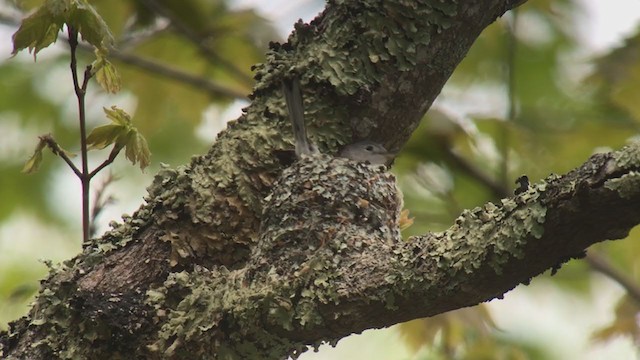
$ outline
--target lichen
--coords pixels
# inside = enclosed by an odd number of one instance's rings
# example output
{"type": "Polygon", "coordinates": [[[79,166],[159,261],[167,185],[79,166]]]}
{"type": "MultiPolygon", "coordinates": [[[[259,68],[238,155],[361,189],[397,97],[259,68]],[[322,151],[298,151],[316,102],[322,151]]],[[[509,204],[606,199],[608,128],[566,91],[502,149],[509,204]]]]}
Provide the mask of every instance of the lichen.
{"type": "Polygon", "coordinates": [[[352,129],[342,105],[333,102],[337,94],[364,97],[383,83],[390,67],[395,72],[412,70],[416,64],[424,61],[424,49],[430,44],[431,34],[449,28],[458,12],[457,1],[415,1],[393,2],[365,1],[355,2],[333,1],[329,15],[319,17],[310,24],[297,23],[294,31],[285,45],[274,44],[267,54],[267,62],[256,67],[256,79],[260,80],[255,89],[256,95],[266,91],[283,76],[296,72],[303,75],[303,84],[312,83],[317,96],[326,100],[308,104],[307,111],[310,118],[310,131],[315,142],[324,146],[330,153],[335,151],[333,145],[347,143],[352,129]],[[329,83],[331,87],[321,86],[329,83]]]}
{"type": "Polygon", "coordinates": [[[604,186],[606,188],[617,192],[620,197],[625,198],[629,198],[636,197],[640,186],[640,172],[635,171],[631,171],[623,175],[618,178],[611,179],[607,181],[604,186]]]}
{"type": "Polygon", "coordinates": [[[635,141],[630,144],[626,146],[622,149],[613,153],[613,158],[616,162],[616,166],[621,169],[640,169],[640,141],[635,141]]]}
{"type": "MultiPolygon", "coordinates": [[[[460,280],[484,266],[490,266],[497,274],[501,274],[505,265],[511,258],[522,258],[525,244],[533,239],[540,239],[544,233],[544,225],[546,218],[547,208],[538,201],[546,189],[546,182],[541,182],[531,187],[525,192],[513,198],[503,199],[499,205],[488,203],[481,207],[477,207],[471,210],[466,210],[455,220],[455,224],[446,231],[432,234],[428,246],[424,251],[424,258],[435,264],[438,270],[433,273],[446,274],[451,280],[447,282],[454,285],[459,283],[456,279],[460,280]]],[[[421,237],[416,237],[409,241],[416,241],[421,237]]],[[[406,258],[402,262],[408,262],[413,260],[406,258]]],[[[414,256],[410,252],[404,256],[414,256]]]]}
{"type": "Polygon", "coordinates": [[[294,288],[303,288],[299,301],[292,309],[296,326],[321,326],[324,320],[318,311],[318,305],[333,303],[346,294],[368,286],[352,276],[359,273],[361,266],[371,266],[380,271],[391,264],[375,264],[375,257],[363,258],[379,252],[388,253],[393,245],[400,242],[398,222],[402,202],[393,175],[387,172],[384,166],[374,166],[322,155],[315,155],[302,159],[285,171],[274,187],[273,191],[265,200],[261,226],[261,237],[253,253],[248,276],[256,281],[268,280],[286,284],[294,288]],[[349,289],[341,288],[348,283],[349,289]]]}
{"type": "MultiPolygon", "coordinates": [[[[216,337],[219,347],[212,352],[234,358],[279,358],[304,351],[309,346],[318,346],[321,341],[333,341],[337,339],[324,339],[309,343],[288,340],[267,329],[291,331],[321,327],[325,320],[319,308],[324,304],[336,303],[340,297],[365,285],[353,278],[363,264],[372,262],[361,257],[389,250],[394,242],[400,242],[398,219],[401,202],[393,176],[382,166],[374,166],[319,154],[303,158],[284,171],[264,201],[260,237],[246,267],[230,272],[224,268],[206,269],[198,266],[191,272],[172,273],[164,284],[147,292],[147,304],[154,307],[161,315],[163,324],[156,342],[149,347],[149,351],[167,356],[182,357],[181,352],[188,348],[190,356],[207,358],[207,352],[197,347],[202,337],[216,337]]],[[[392,301],[387,293],[381,301],[392,301]]],[[[390,264],[379,264],[380,270],[390,264]]]]}
{"type": "Polygon", "coordinates": [[[607,164],[610,169],[607,169],[609,173],[614,173],[623,171],[627,172],[621,175],[621,176],[609,179],[604,184],[605,188],[615,191],[623,198],[628,198],[634,196],[640,186],[640,142],[636,141],[618,151],[611,154],[614,161],[612,164],[607,164]]]}

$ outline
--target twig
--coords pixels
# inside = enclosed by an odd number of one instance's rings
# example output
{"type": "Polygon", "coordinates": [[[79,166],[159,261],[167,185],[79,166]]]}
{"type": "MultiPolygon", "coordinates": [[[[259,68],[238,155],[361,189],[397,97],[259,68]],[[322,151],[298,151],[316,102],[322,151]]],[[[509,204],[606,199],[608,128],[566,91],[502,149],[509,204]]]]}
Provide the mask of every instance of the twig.
{"type": "MultiPolygon", "coordinates": [[[[167,78],[173,80],[187,84],[197,89],[204,90],[214,96],[223,96],[235,99],[240,99],[247,100],[246,94],[218,83],[168,66],[136,55],[128,53],[112,48],[109,53],[109,58],[118,60],[123,63],[137,67],[144,71],[162,76],[167,78]]],[[[12,26],[19,26],[20,21],[7,14],[0,12],[0,23],[12,26]]],[[[77,48],[91,53],[94,51],[93,47],[83,43],[79,43],[77,48]]],[[[68,42],[68,38],[61,36],[60,38],[68,42]]]]}
{"type": "Polygon", "coordinates": [[[116,180],[116,177],[109,173],[109,174],[99,187],[98,186],[95,192],[94,200],[93,204],[90,225],[90,234],[92,237],[96,235],[97,228],[95,226],[97,218],[107,205],[112,204],[115,200],[113,196],[109,196],[104,199],[106,192],[107,187],[116,180]]]}
{"type": "Polygon", "coordinates": [[[622,286],[635,301],[640,304],[640,287],[635,282],[613,266],[605,257],[591,250],[588,250],[585,259],[592,269],[599,272],[615,281],[622,286]]]}
{"type": "Polygon", "coordinates": [[[80,170],[76,167],[68,156],[66,152],[62,149],[51,135],[52,134],[46,134],[48,135],[39,136],[39,139],[44,142],[54,155],[60,156],[67,164],[72,170],[78,178],[82,177],[80,170]]]}
{"type": "Polygon", "coordinates": [[[500,172],[500,180],[503,188],[508,188],[510,183],[508,180],[509,148],[510,139],[509,138],[508,124],[514,124],[517,114],[515,73],[516,69],[516,56],[518,43],[516,36],[518,17],[517,9],[511,10],[511,23],[507,29],[507,72],[506,77],[507,85],[508,111],[505,123],[500,132],[498,144],[502,157],[500,172]]]}
{"type": "Polygon", "coordinates": [[[115,44],[115,47],[122,50],[133,48],[150,40],[152,40],[159,35],[168,31],[170,27],[170,21],[164,21],[162,22],[155,22],[152,26],[147,26],[141,29],[137,29],[135,23],[127,23],[124,28],[121,36],[115,44]]]}
{"type": "MultiPolygon", "coordinates": [[[[127,53],[114,49],[110,49],[109,56],[110,58],[118,60],[123,63],[137,67],[148,72],[163,76],[167,78],[181,82],[206,91],[214,96],[223,96],[235,99],[240,99],[247,100],[246,94],[240,91],[221,85],[217,83],[168,66],[139,56],[127,53]]],[[[87,45],[81,44],[81,49],[89,51],[93,51],[91,47],[87,45]]]]}
{"type": "Polygon", "coordinates": [[[507,187],[491,178],[491,177],[479,168],[455,152],[449,146],[443,146],[444,153],[449,161],[450,161],[458,168],[471,177],[479,182],[486,187],[493,193],[495,197],[500,198],[508,197],[510,195],[507,187]]]}
{"type": "Polygon", "coordinates": [[[251,86],[253,82],[252,78],[233,64],[220,56],[209,47],[205,46],[202,38],[180,19],[162,5],[155,0],[141,0],[142,3],[150,10],[168,19],[178,32],[190,41],[204,54],[217,65],[220,65],[225,68],[240,81],[245,84],[251,86]]]}
{"type": "Polygon", "coordinates": [[[79,121],[81,148],[81,174],[80,178],[82,187],[82,206],[83,242],[87,242],[89,238],[89,226],[90,218],[89,213],[90,183],[91,177],[89,176],[88,163],[88,150],[86,128],[85,98],[88,82],[92,75],[90,66],[87,67],[84,73],[84,78],[80,86],[77,70],[77,63],[76,50],[78,46],[78,31],[73,27],[68,25],[69,42],[71,55],[70,67],[71,69],[75,93],[78,100],[79,121]]]}
{"type": "Polygon", "coordinates": [[[121,150],[123,148],[114,143],[114,146],[107,159],[92,171],[88,176],[90,179],[92,178],[105,167],[112,163],[115,159],[121,150]]]}

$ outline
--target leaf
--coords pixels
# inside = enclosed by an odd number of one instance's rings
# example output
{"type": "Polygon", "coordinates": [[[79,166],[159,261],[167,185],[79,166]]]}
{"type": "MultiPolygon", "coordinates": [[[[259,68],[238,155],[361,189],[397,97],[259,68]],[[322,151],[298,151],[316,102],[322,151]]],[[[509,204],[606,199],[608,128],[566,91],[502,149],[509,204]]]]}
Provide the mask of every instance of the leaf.
{"type": "Polygon", "coordinates": [[[151,154],[146,140],[135,128],[129,132],[129,140],[126,146],[125,156],[134,164],[138,161],[141,171],[148,166],[150,162],[150,156],[151,154]]]}
{"type": "Polygon", "coordinates": [[[42,137],[36,147],[34,153],[26,162],[22,170],[23,173],[30,174],[36,172],[39,168],[42,162],[43,154],[43,150],[46,146],[46,142],[42,137]]]}
{"type": "Polygon", "coordinates": [[[103,108],[103,109],[107,116],[112,122],[111,124],[100,126],[93,129],[87,138],[87,144],[89,145],[89,149],[103,149],[111,144],[115,144],[121,149],[127,142],[127,138],[131,129],[133,128],[130,117],[125,111],[112,105],[111,109],[103,108]]]}
{"type": "Polygon", "coordinates": [[[114,42],[113,36],[105,22],[91,5],[85,0],[48,0],[31,15],[23,20],[20,27],[12,36],[14,47],[12,53],[14,55],[26,48],[36,56],[39,51],[56,42],[59,33],[65,23],[77,29],[83,39],[95,47],[104,51],[114,42]]]}
{"type": "Polygon", "coordinates": [[[623,44],[595,61],[596,68],[594,72],[588,80],[592,83],[598,85],[603,97],[607,99],[610,103],[636,119],[640,118],[640,97],[637,90],[637,85],[640,78],[640,60],[637,55],[640,50],[640,31],[636,31],[636,33],[624,40],[623,44]]]}
{"type": "Polygon", "coordinates": [[[110,125],[105,125],[94,128],[88,136],[87,139],[87,144],[89,145],[89,149],[103,149],[112,144],[117,143],[119,138],[125,137],[128,132],[126,128],[120,125],[114,124],[108,124],[110,125]]]}
{"type": "Polygon", "coordinates": [[[111,62],[107,60],[105,54],[101,51],[97,50],[96,53],[97,58],[92,65],[92,70],[94,73],[98,82],[104,90],[110,93],[116,93],[120,91],[121,87],[121,79],[119,74],[116,68],[111,62]]]}
{"type": "Polygon", "coordinates": [[[40,50],[49,46],[57,40],[58,33],[62,28],[64,22],[62,18],[56,16],[51,12],[51,8],[46,3],[29,16],[23,20],[19,29],[12,35],[13,47],[12,56],[22,50],[28,48],[29,52],[33,52],[34,60],[36,55],[40,50]]]}
{"type": "Polygon", "coordinates": [[[401,336],[409,347],[416,352],[425,345],[434,345],[439,341],[448,348],[452,348],[458,345],[471,342],[471,340],[476,341],[490,336],[490,331],[495,325],[486,306],[482,304],[474,307],[461,309],[441,314],[428,318],[417,319],[401,324],[399,328],[401,336]]]}
{"type": "Polygon", "coordinates": [[[139,163],[141,170],[149,165],[150,159],[150,152],[146,140],[132,124],[131,118],[125,111],[114,106],[110,109],[104,108],[105,113],[112,123],[93,129],[87,138],[87,142],[90,149],[103,149],[113,143],[118,152],[121,148],[125,148],[125,156],[134,164],[139,163]]]}
{"type": "Polygon", "coordinates": [[[400,214],[400,217],[398,221],[398,224],[401,230],[404,230],[410,227],[414,222],[414,218],[410,217],[409,213],[409,209],[403,209],[400,214]]]}
{"type": "Polygon", "coordinates": [[[108,47],[113,44],[114,40],[112,35],[106,23],[93,7],[84,0],[76,0],[71,2],[74,5],[70,15],[67,20],[67,23],[77,29],[83,39],[98,49],[106,52],[108,47]]]}

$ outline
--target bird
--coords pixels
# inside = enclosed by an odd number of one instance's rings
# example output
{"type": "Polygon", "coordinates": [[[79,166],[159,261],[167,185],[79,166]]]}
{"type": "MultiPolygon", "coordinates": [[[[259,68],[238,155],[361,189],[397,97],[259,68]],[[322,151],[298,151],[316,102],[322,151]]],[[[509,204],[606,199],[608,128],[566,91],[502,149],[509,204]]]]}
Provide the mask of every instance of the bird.
{"type": "Polygon", "coordinates": [[[382,145],[370,140],[364,140],[347,145],[339,151],[339,156],[348,159],[360,162],[366,162],[375,165],[389,165],[395,157],[395,152],[390,152],[382,145]]]}
{"type": "MultiPolygon", "coordinates": [[[[299,77],[294,75],[293,77],[282,79],[282,87],[290,119],[292,124],[295,141],[295,152],[297,157],[319,153],[317,147],[308,140],[304,117],[304,109],[299,77]]],[[[373,165],[390,165],[396,154],[395,152],[388,151],[383,145],[374,141],[365,139],[345,146],[338,152],[338,157],[346,158],[353,161],[372,164],[373,165]]]]}

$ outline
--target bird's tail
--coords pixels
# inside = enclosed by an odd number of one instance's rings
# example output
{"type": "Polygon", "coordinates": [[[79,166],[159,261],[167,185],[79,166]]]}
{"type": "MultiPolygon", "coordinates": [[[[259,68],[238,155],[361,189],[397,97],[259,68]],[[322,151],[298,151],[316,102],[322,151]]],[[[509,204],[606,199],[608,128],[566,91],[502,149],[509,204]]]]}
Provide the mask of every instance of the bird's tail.
{"type": "Polygon", "coordinates": [[[290,119],[291,119],[295,141],[296,153],[298,157],[302,155],[307,155],[315,152],[315,148],[309,141],[307,135],[304,118],[303,100],[300,85],[299,77],[295,76],[293,77],[282,81],[284,94],[290,119]]]}

